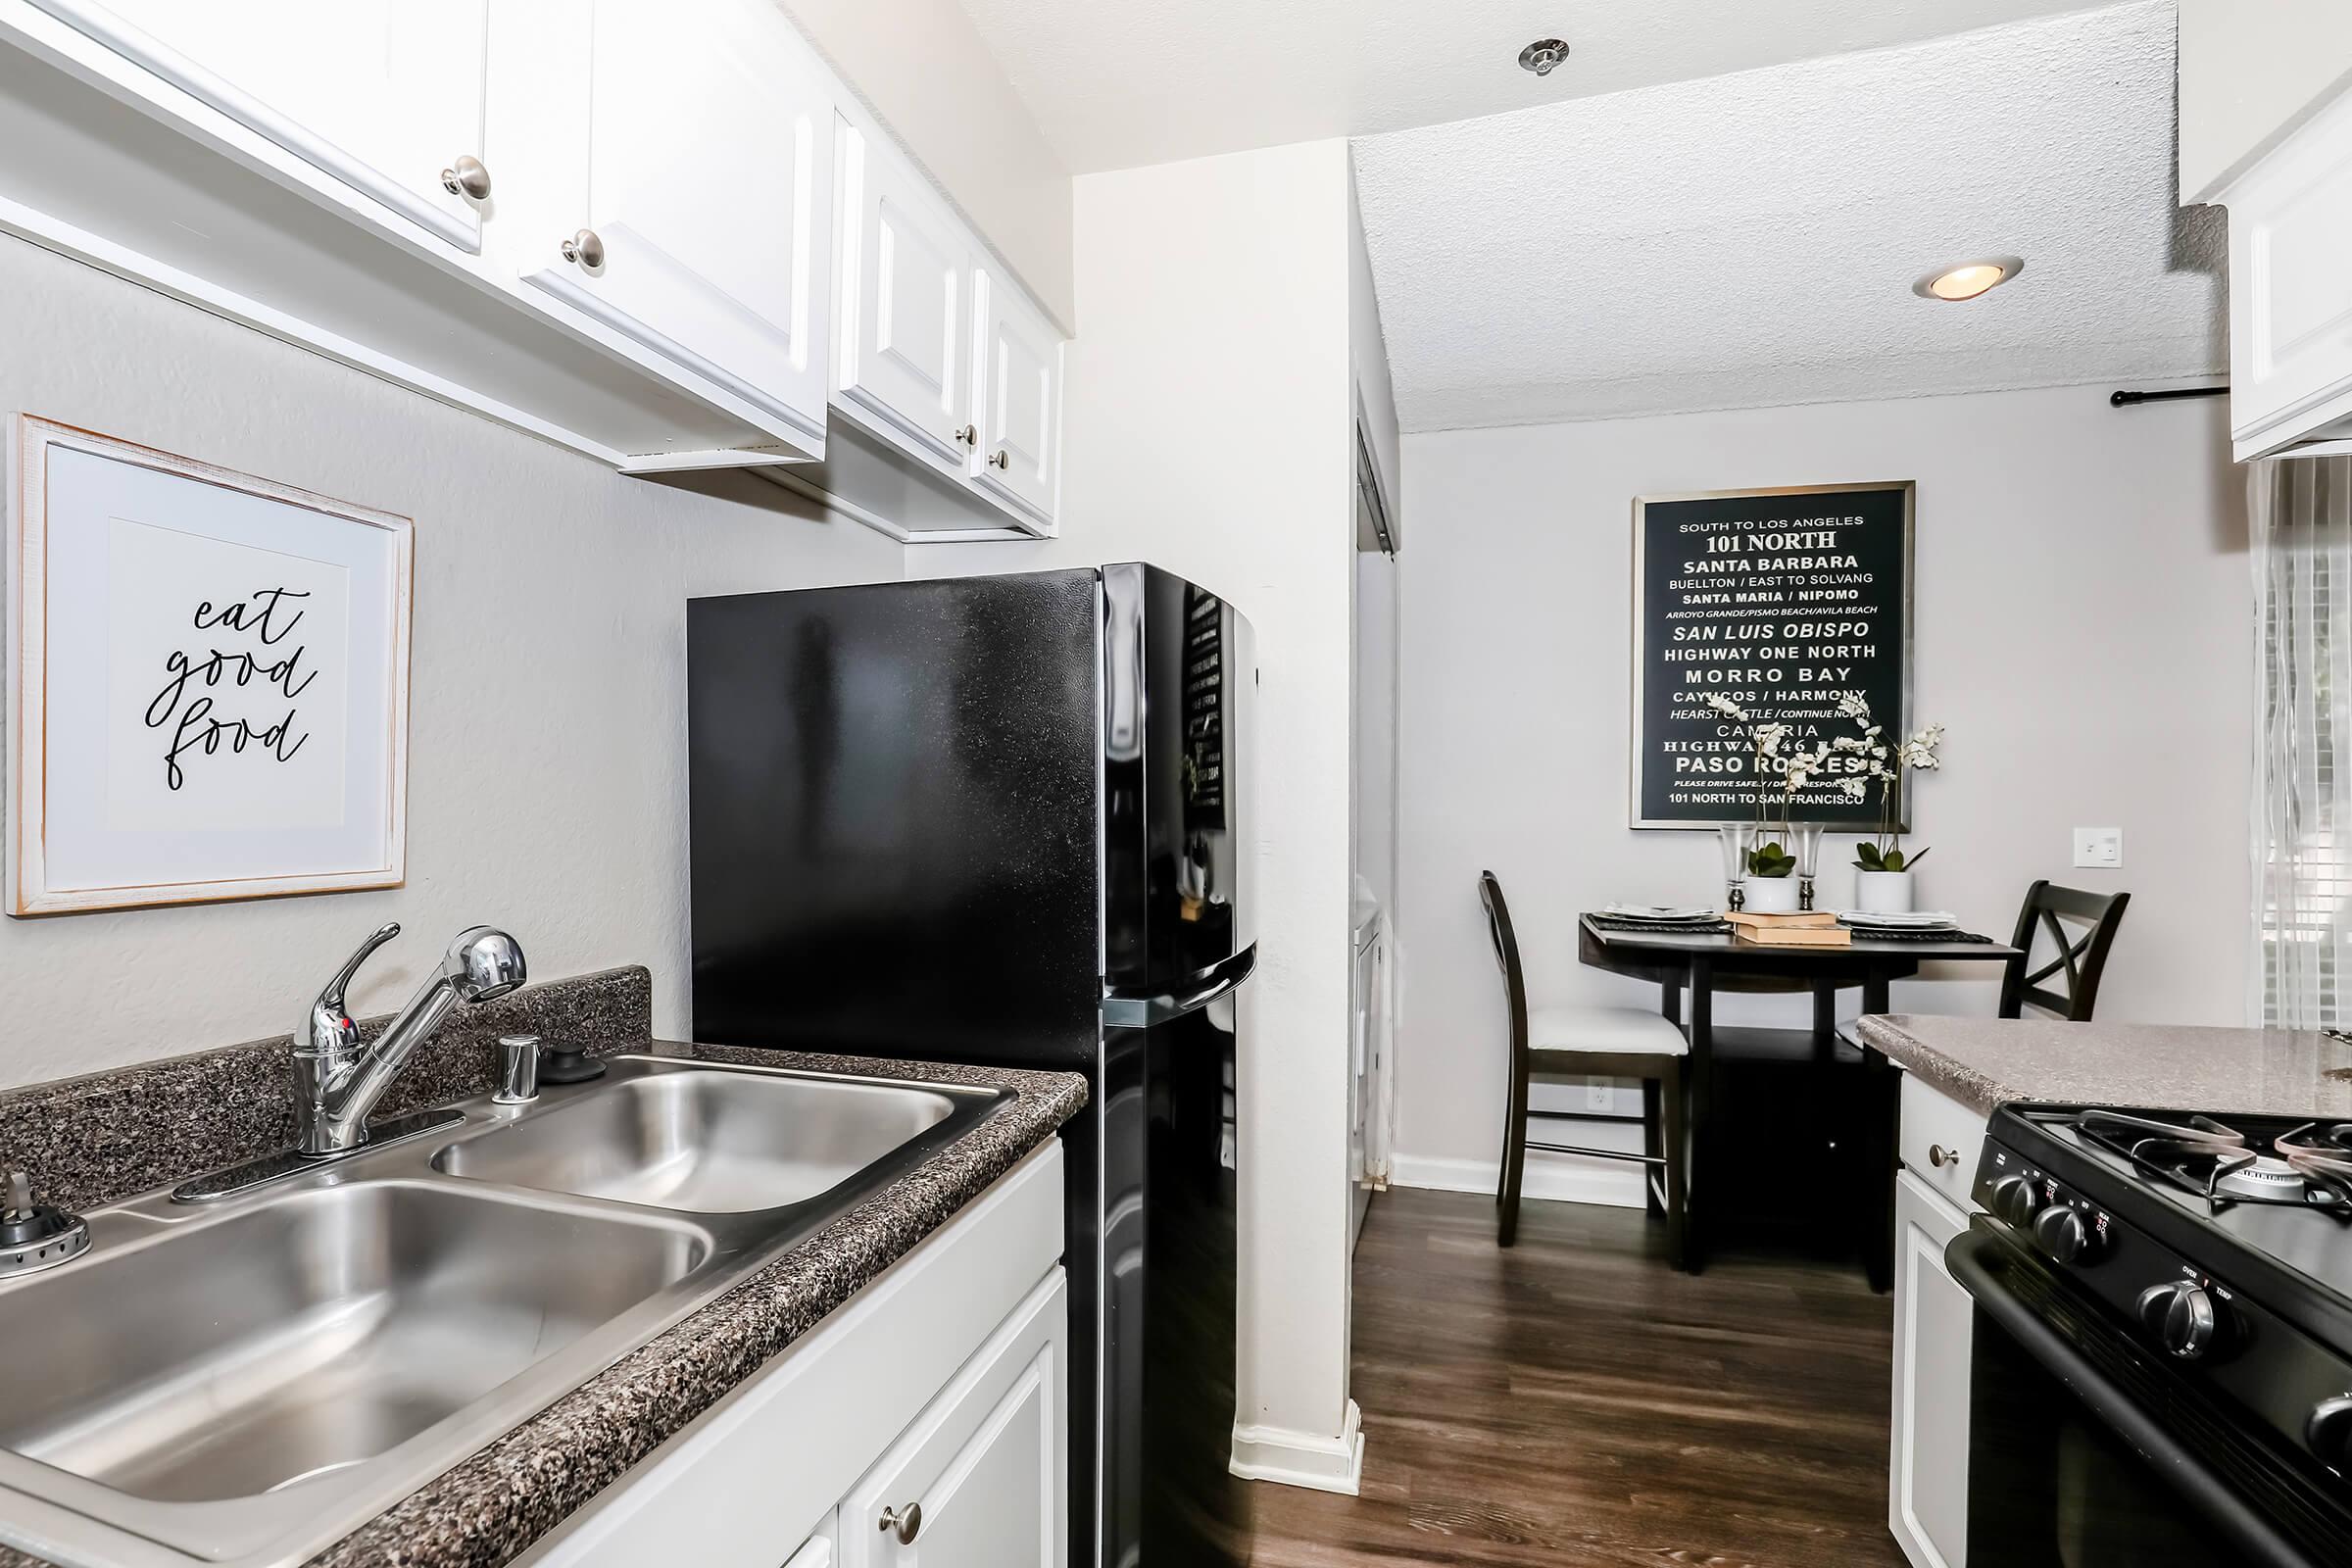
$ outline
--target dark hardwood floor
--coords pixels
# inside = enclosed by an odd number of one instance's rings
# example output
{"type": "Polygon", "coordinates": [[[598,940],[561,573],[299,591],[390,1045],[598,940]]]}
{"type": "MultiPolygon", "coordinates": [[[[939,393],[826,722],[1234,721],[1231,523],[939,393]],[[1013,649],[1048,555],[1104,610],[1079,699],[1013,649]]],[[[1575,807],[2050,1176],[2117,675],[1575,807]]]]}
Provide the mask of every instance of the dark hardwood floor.
{"type": "Polygon", "coordinates": [[[1901,1568],[1885,1524],[1891,1303],[1868,1291],[1857,1266],[1720,1250],[1699,1278],[1673,1273],[1663,1259],[1663,1228],[1635,1211],[1530,1201],[1513,1251],[1496,1249],[1491,1199],[1400,1190],[1377,1198],[1357,1252],[1353,1382],[1368,1445],[1361,1496],[1349,1498],[1271,1486],[1254,1487],[1255,1568],[1378,1568],[1404,1563],[1582,1568],[1704,1564],[1714,1568],[1901,1568]]]}

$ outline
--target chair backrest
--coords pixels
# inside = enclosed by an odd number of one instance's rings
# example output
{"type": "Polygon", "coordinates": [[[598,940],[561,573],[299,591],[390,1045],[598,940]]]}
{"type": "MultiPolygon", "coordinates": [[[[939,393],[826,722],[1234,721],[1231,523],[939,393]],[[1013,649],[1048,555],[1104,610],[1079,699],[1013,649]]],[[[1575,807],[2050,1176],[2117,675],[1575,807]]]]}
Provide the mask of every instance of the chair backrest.
{"type": "Polygon", "coordinates": [[[2020,1018],[2026,1005],[2036,1006],[2069,1021],[2088,1021],[2093,1013],[2103,967],[2130,898],[2129,893],[2101,894],[2056,886],[2043,879],[2032,885],[2020,912],[2012,943],[2021,953],[2006,967],[1999,1010],[2003,1018],[2020,1018]],[[2035,938],[2045,933],[2052,939],[2056,955],[2038,968],[2032,967],[2035,938]],[[2063,991],[2041,984],[2059,973],[2064,975],[2063,991]]]}
{"type": "Polygon", "coordinates": [[[1481,873],[1481,898],[1487,914],[1495,955],[1505,982],[1511,1033],[1511,1049],[1514,1065],[1528,1049],[1529,1013],[1521,956],[1507,906],[1497,879],[1490,869],[1481,873]]]}

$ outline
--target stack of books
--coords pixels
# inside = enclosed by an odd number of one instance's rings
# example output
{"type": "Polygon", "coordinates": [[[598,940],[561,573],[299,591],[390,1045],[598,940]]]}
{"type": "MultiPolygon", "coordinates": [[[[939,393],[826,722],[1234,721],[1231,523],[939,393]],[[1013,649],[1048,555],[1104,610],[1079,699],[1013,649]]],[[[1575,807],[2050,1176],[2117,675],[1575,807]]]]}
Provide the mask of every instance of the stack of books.
{"type": "Polygon", "coordinates": [[[1769,946],[1818,948],[1843,948],[1852,946],[1852,933],[1840,924],[1835,910],[1775,914],[1730,911],[1724,917],[1733,924],[1735,940],[1769,946]]]}

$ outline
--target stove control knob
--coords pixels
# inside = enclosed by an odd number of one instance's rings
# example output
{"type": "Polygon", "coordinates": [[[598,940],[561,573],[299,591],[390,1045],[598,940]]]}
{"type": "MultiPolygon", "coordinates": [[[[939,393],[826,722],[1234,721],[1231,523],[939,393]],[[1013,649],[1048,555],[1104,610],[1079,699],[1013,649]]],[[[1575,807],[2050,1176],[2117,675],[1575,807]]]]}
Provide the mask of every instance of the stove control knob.
{"type": "Polygon", "coordinates": [[[2218,1309],[2208,1290],[2185,1281],[2151,1287],[2137,1297],[2136,1307],[2141,1323],[2172,1356],[2195,1360],[2211,1348],[2221,1330],[2218,1309]]]}
{"type": "Polygon", "coordinates": [[[2013,1174],[1996,1180],[1991,1191],[1991,1205],[1995,1213],[2012,1225],[2023,1227],[2030,1223],[2040,1205],[2040,1195],[2036,1183],[2028,1176],[2013,1174]]]}
{"type": "Polygon", "coordinates": [[[2340,1395],[2321,1402],[2311,1413],[2305,1429],[2306,1440],[2316,1455],[2332,1469],[2342,1472],[2352,1468],[2352,1395],[2340,1395]]]}
{"type": "Polygon", "coordinates": [[[2041,1211],[2034,1222],[2034,1236],[2058,1262],[2071,1264],[2089,1260],[2096,1250],[2096,1236],[2080,1211],[2070,1206],[2062,1204],[2041,1211]]]}

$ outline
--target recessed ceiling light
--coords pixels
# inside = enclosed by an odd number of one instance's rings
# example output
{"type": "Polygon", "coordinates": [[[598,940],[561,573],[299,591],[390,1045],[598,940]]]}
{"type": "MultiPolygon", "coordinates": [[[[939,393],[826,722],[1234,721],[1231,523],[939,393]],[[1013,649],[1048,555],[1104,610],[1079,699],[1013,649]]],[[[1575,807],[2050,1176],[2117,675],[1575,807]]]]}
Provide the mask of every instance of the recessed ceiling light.
{"type": "Polygon", "coordinates": [[[1980,259],[1943,269],[1919,279],[1913,286],[1913,292],[1922,297],[1947,302],[1963,302],[1975,299],[2017,275],[2024,268],[2023,260],[2012,255],[1980,259]]]}
{"type": "Polygon", "coordinates": [[[1570,46],[1563,40],[1556,38],[1543,38],[1530,43],[1519,54],[1519,63],[1522,68],[1542,77],[1546,76],[1567,59],[1570,53],[1570,46]]]}

